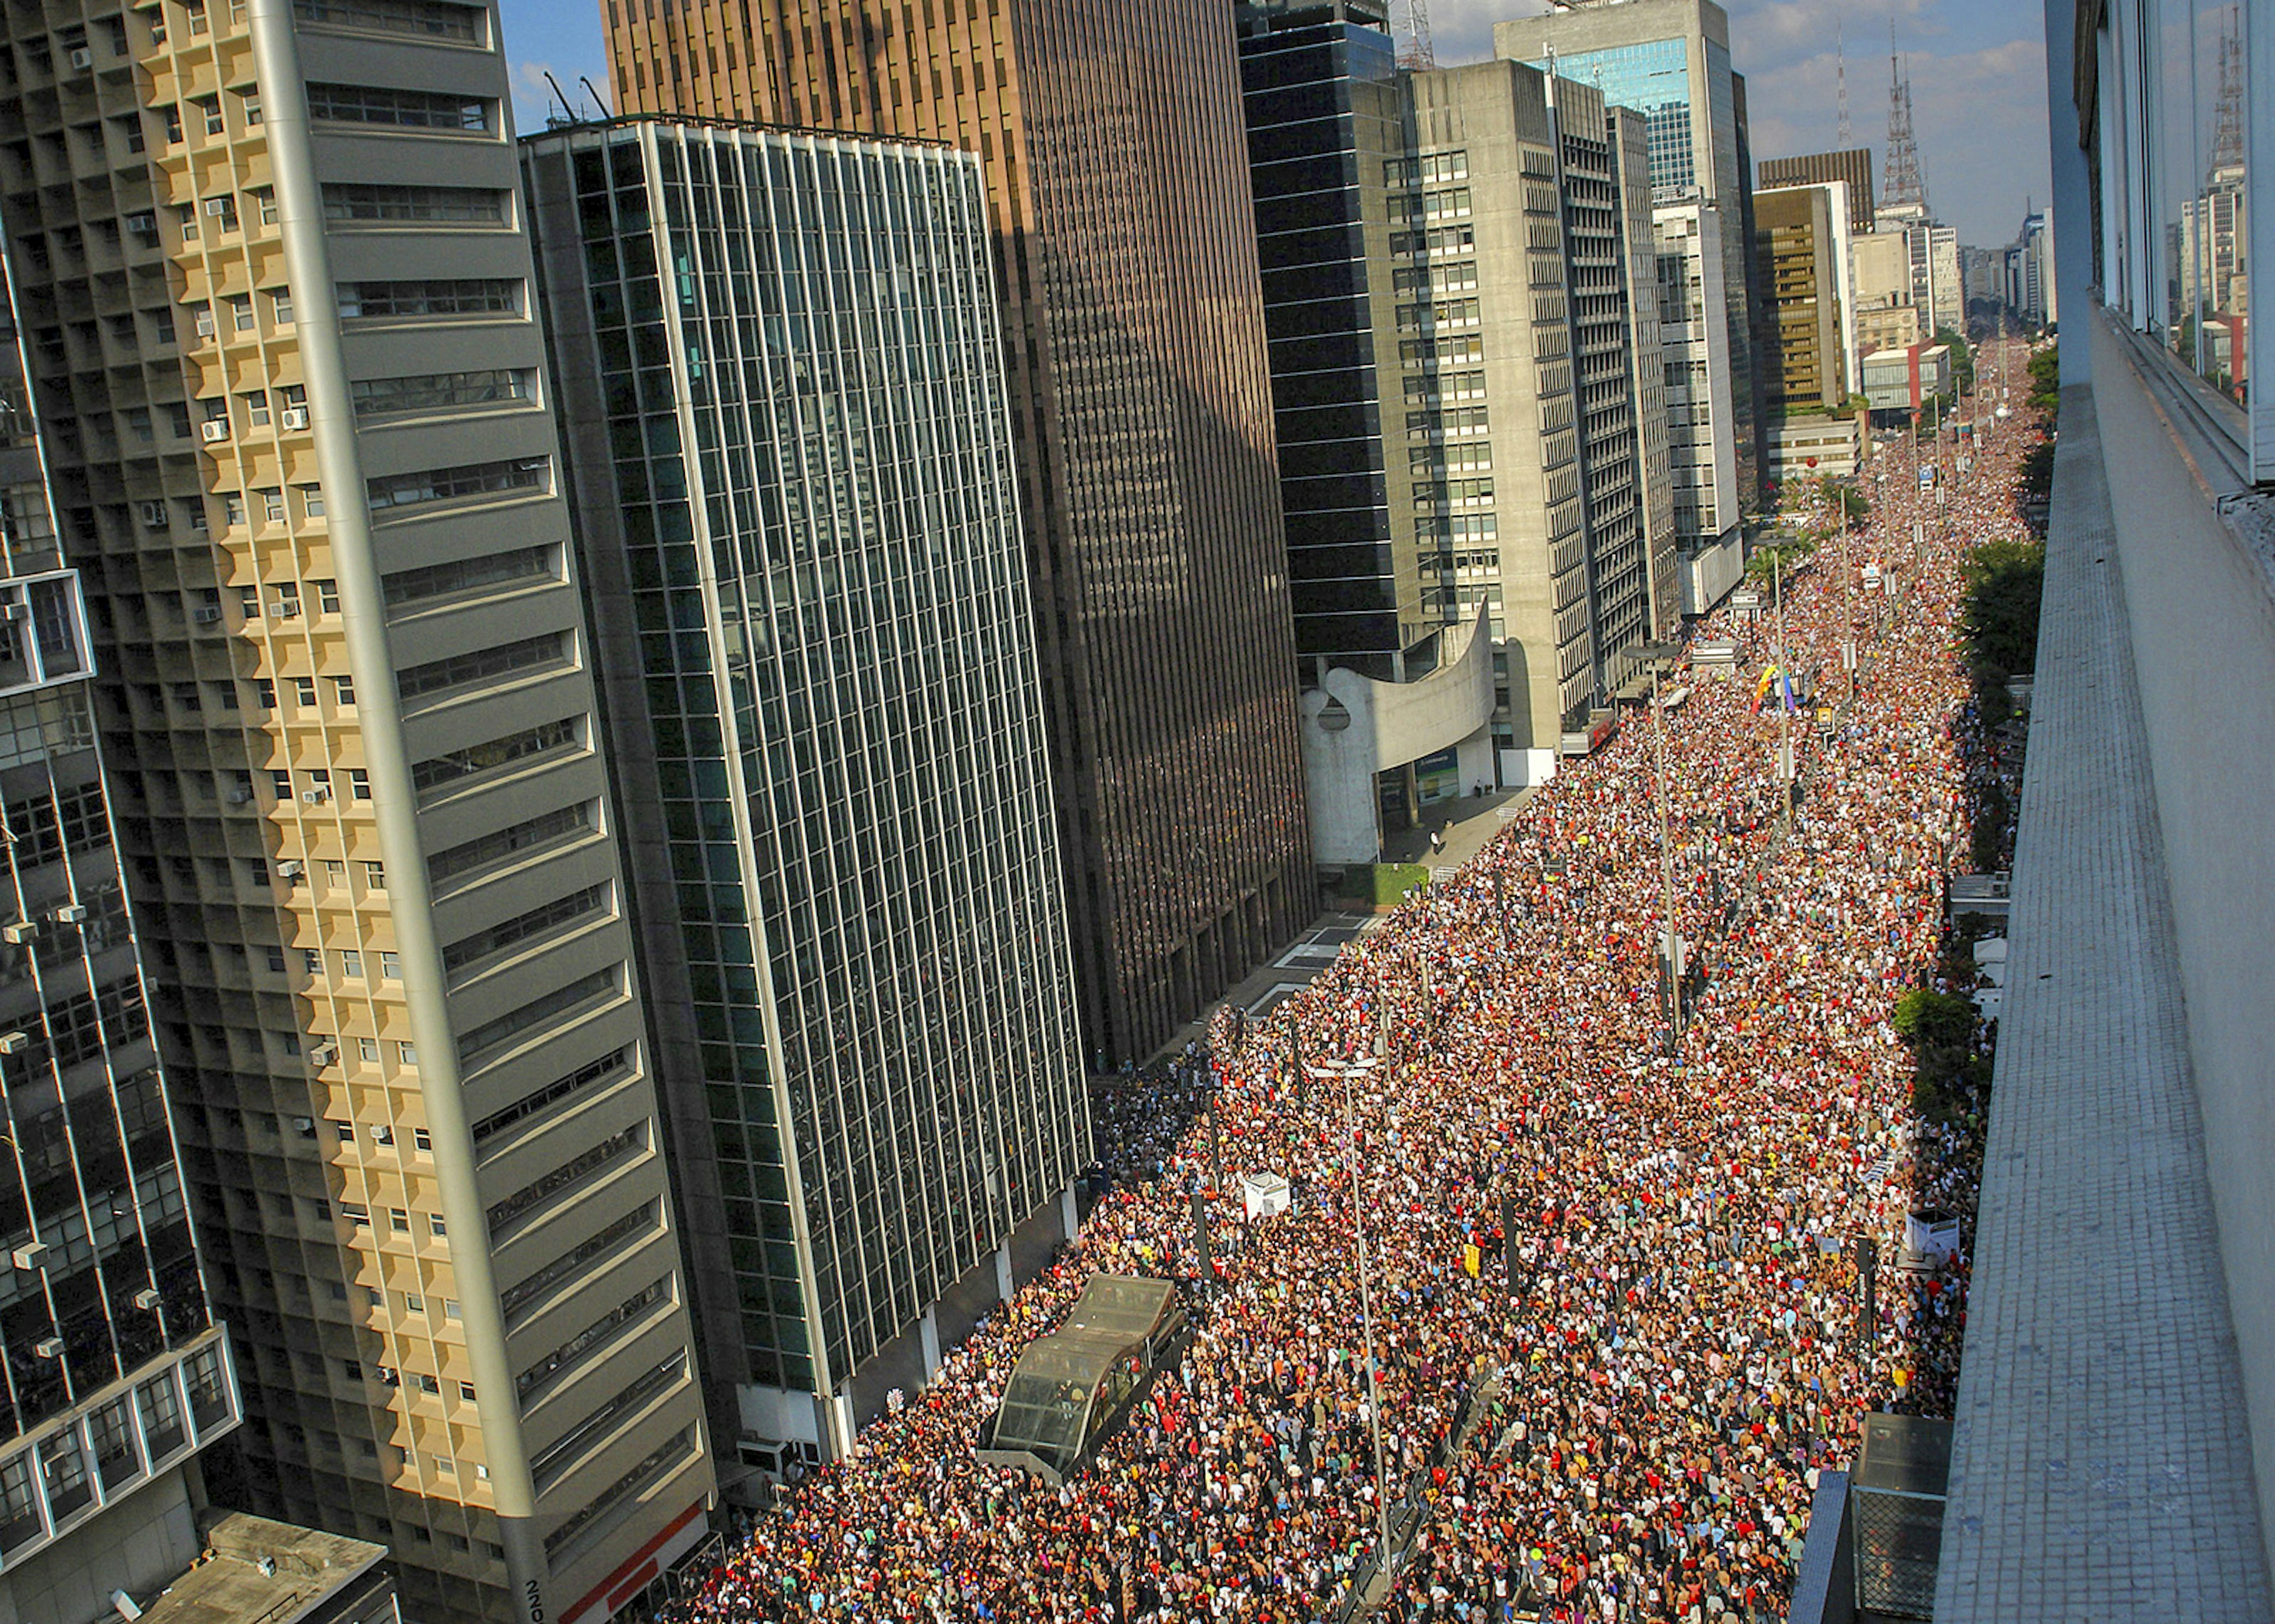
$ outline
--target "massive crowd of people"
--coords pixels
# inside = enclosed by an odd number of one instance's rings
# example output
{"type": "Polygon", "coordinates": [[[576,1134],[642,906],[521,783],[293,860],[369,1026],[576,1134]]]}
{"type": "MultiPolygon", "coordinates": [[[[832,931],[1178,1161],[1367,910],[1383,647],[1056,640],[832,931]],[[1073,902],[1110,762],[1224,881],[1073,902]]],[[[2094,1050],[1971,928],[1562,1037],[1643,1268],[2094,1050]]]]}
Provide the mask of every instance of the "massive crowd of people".
{"type": "Polygon", "coordinates": [[[1926,489],[1903,447],[1884,453],[1869,520],[1785,581],[1781,612],[1717,613],[1696,635],[1737,643],[1737,667],[1720,676],[1685,659],[1666,680],[1681,702],[1631,708],[1610,744],[1558,774],[1479,855],[1352,943],[1312,985],[1264,1017],[1222,1015],[1189,1060],[1104,1086],[1096,1112],[1107,1190],[1055,1264],[982,1325],[926,1389],[752,1528],[677,1617],[719,1624],[765,1620],[1310,1623],[1341,1619],[1378,1543],[1377,1421],[1391,1498],[1418,1511],[1419,1529],[1379,1596],[1382,1619],[1782,1620],[1818,1469],[1849,1462],[1865,1410],[1949,1413],[1964,1316],[1966,1253],[1927,1271],[1899,1267],[1906,1212],[1934,1205],[1971,1218],[1981,1113],[1916,1113],[1910,1057],[1889,1018],[1905,989],[1953,978],[1942,957],[1945,875],[1966,850],[1964,769],[1976,745],[1955,625],[1963,552],[1978,540],[2027,533],[2015,501],[2016,462],[2032,427],[2015,418],[1926,489]],[[1056,1488],[976,1460],[975,1439],[1026,1342],[1052,1326],[1094,1272],[1198,1276],[1189,1192],[1213,1182],[1219,1156],[1227,1173],[1273,1170],[1296,1188],[1291,1211],[1250,1225],[1221,1191],[1192,1343],[1090,1463],[1056,1488]],[[1663,975],[1662,815],[1684,966],[1678,1020],[1663,975]],[[1816,702],[1795,714],[1755,694],[1780,648],[1816,702]],[[1878,1258],[1871,1324],[1863,1324],[1857,1236],[1878,1258]],[[1860,580],[1869,562],[1895,593],[1844,585],[1843,553],[1860,580]],[[1370,1286],[1375,1375],[1361,1329],[1360,1267],[1370,1286]],[[1861,657],[1852,699],[1840,651],[1851,624],[1861,657]],[[1780,781],[1780,737],[1791,742],[1795,783],[1780,781]]]}

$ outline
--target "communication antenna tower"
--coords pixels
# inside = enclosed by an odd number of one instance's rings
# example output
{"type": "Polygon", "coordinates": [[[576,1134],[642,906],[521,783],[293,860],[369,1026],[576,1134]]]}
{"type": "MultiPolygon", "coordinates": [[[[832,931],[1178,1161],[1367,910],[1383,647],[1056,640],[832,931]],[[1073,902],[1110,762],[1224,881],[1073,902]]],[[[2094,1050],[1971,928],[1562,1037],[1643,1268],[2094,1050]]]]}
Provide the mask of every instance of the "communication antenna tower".
{"type": "Polygon", "coordinates": [[[1395,20],[1399,65],[1410,72],[1434,70],[1434,56],[1426,0],[1397,0],[1395,20]]]}
{"type": "Polygon", "coordinates": [[[1884,209],[1914,208],[1925,212],[1926,200],[1914,130],[1910,87],[1898,63],[1893,20],[1891,24],[1891,76],[1889,125],[1882,206],[1884,209]]]}
{"type": "Polygon", "coordinates": [[[2235,7],[2230,6],[2228,18],[2222,20],[2217,43],[2217,92],[2209,178],[2215,183],[2222,178],[2222,170],[2241,171],[2246,162],[2243,125],[2243,46],[2235,7]]]}
{"type": "Polygon", "coordinates": [[[1838,125],[1836,150],[1848,150],[1853,145],[1849,101],[1845,72],[1845,32],[1843,25],[1836,21],[1836,72],[1838,88],[1838,125]]]}

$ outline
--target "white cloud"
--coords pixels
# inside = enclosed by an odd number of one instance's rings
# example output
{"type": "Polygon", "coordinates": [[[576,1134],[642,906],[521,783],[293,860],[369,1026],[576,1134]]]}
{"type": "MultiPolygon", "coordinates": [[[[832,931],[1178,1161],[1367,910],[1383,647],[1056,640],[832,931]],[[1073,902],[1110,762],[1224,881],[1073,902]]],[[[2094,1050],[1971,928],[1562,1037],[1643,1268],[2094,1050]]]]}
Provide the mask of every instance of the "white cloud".
{"type": "MultiPolygon", "coordinates": [[[[2018,227],[2026,197],[2045,198],[2049,188],[2043,40],[2037,6],[1972,0],[1727,0],[1734,65],[1747,77],[1752,150],[1759,157],[1828,149],[1836,140],[1839,68],[1845,55],[1853,140],[1873,149],[1876,185],[1885,159],[1888,110],[1888,26],[1894,18],[1897,44],[1912,85],[1915,130],[1932,203],[1966,241],[1981,246],[2005,243],[2018,227]]],[[[1547,11],[1546,0],[1438,0],[1429,11],[1438,61],[1450,66],[1490,57],[1493,22],[1547,11]]]]}

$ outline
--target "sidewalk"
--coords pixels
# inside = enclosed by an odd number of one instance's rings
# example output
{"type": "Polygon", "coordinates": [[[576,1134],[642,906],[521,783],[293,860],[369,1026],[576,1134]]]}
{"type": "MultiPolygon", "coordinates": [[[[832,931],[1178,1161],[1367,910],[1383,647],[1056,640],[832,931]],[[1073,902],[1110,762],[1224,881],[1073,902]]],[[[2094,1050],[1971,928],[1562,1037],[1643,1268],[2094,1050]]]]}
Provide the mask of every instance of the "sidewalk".
{"type": "Polygon", "coordinates": [[[1385,861],[1418,863],[1430,866],[1456,866],[1475,856],[1503,827],[1503,812],[1514,817],[1530,801],[1535,787],[1495,790],[1482,796],[1466,796],[1425,808],[1420,826],[1385,840],[1385,861]],[[1433,828],[1444,832],[1444,851],[1432,855],[1429,847],[1429,834],[1433,828]]]}

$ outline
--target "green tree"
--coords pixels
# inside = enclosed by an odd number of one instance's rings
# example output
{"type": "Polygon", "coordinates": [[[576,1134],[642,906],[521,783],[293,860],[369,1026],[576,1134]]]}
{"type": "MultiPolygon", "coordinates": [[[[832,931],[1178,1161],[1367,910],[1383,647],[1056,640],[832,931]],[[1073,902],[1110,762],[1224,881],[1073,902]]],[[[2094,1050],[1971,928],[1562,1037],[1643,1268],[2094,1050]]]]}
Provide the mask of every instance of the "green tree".
{"type": "Polygon", "coordinates": [[[2001,687],[2008,674],[2033,671],[2044,570],[2044,548],[2042,543],[2000,540],[1984,544],[1970,553],[1964,569],[1965,594],[1961,624],[1979,680],[1995,669],[2001,687]]]}
{"type": "Polygon", "coordinates": [[[1963,336],[1954,329],[1944,328],[1937,330],[1933,337],[1934,343],[1948,346],[1951,354],[1952,374],[1955,390],[1959,396],[1969,396],[1974,392],[1975,374],[1972,353],[1963,336]]]}
{"type": "Polygon", "coordinates": [[[2031,382],[2031,400],[2033,404],[2051,415],[2059,408],[2060,374],[2058,346],[2050,345],[2033,355],[2027,366],[2031,382]]]}
{"type": "Polygon", "coordinates": [[[1766,589],[1772,586],[1777,573],[1788,577],[1816,551],[1817,542],[1805,537],[1789,536],[1767,544],[1758,545],[1745,566],[1745,575],[1751,585],[1766,589]]]}

